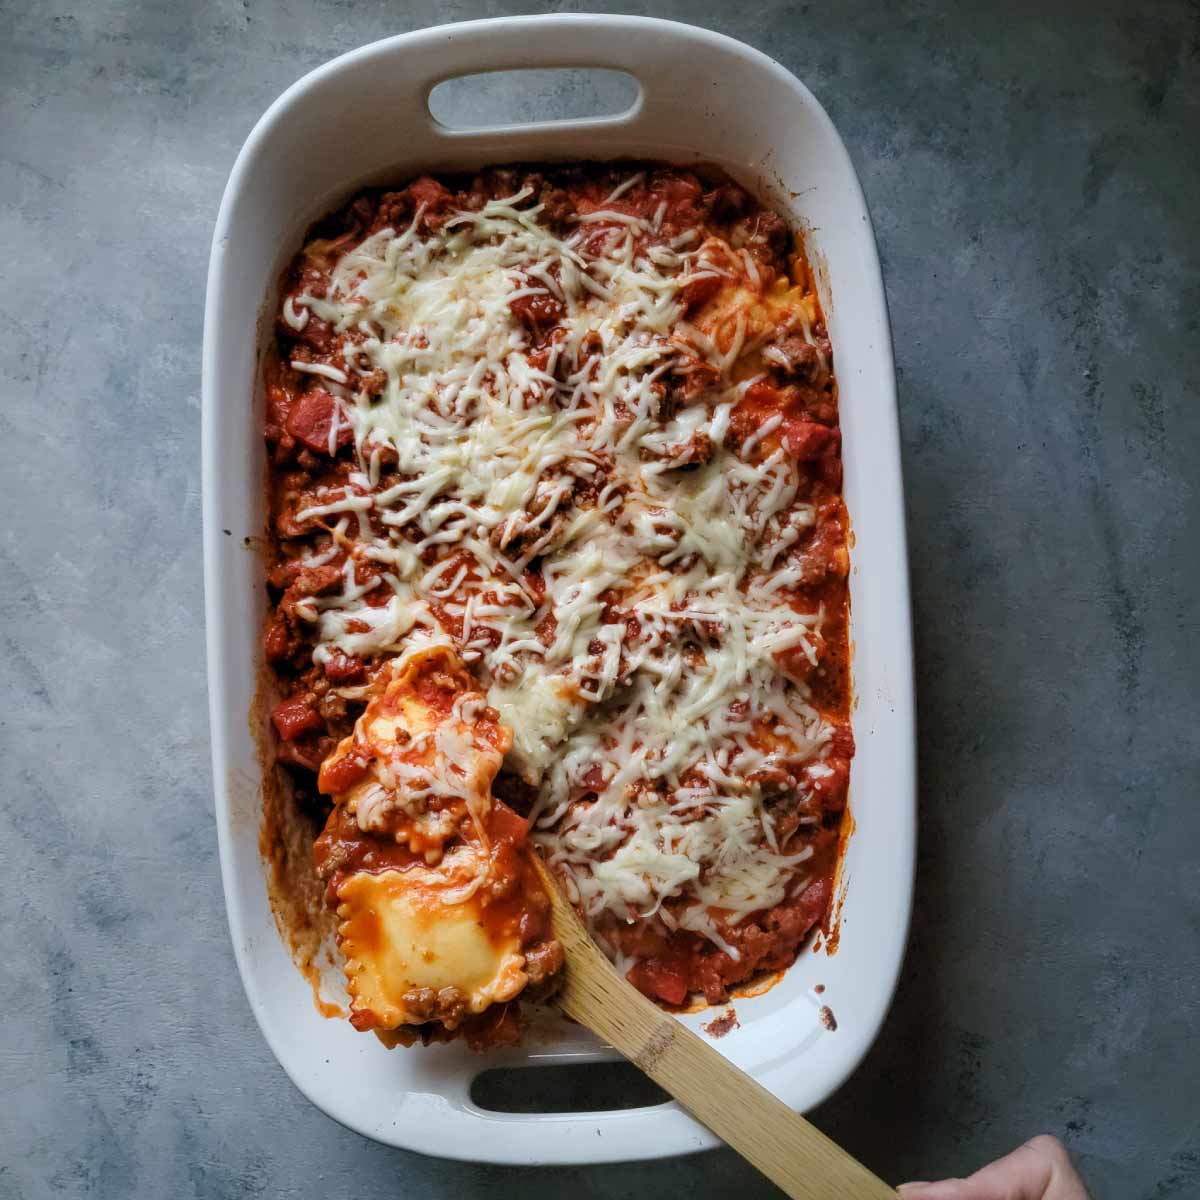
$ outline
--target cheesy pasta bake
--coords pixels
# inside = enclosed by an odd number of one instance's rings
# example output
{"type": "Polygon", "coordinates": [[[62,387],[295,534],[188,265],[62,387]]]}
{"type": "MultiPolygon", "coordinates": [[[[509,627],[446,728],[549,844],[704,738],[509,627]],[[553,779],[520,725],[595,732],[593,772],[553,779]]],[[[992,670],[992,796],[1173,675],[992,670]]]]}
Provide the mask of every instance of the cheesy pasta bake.
{"type": "Polygon", "coordinates": [[[784,220],[726,178],[652,163],[503,167],[363,193],[315,227],[283,278],[274,347],[266,362],[270,606],[264,638],[274,728],[273,761],[299,802],[324,820],[314,862],[336,920],[353,1024],[394,1044],[462,1037],[482,1048],[519,1036],[519,1001],[549,994],[563,964],[529,855],[536,844],[605,951],[639,989],[669,1007],[715,1002],[786,967],[829,914],[854,743],[849,724],[847,520],[842,498],[837,395],[830,342],[802,243],[784,220]]]}

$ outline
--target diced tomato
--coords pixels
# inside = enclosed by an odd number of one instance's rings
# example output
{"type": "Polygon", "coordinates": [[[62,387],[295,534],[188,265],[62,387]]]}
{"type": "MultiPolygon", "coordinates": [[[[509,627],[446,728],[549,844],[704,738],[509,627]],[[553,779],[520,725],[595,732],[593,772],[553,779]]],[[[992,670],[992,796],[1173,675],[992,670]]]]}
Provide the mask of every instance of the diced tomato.
{"type": "Polygon", "coordinates": [[[588,767],[581,780],[582,787],[589,791],[601,792],[605,786],[605,772],[600,764],[594,764],[588,767]]]}
{"type": "Polygon", "coordinates": [[[265,655],[268,661],[274,662],[282,660],[289,656],[292,648],[292,635],[286,621],[277,613],[269,621],[264,634],[263,642],[265,655]]]}
{"type": "Polygon", "coordinates": [[[763,380],[759,380],[748,387],[731,415],[731,431],[736,440],[744,440],[754,435],[767,420],[777,415],[783,415],[785,419],[798,417],[802,408],[797,403],[793,390],[779,388],[763,380]]]}
{"type": "Polygon", "coordinates": [[[284,701],[277,705],[272,714],[272,719],[280,737],[287,742],[307,733],[322,728],[324,724],[322,717],[306,699],[301,698],[284,701]]]}
{"type": "Polygon", "coordinates": [[[514,316],[530,329],[546,329],[558,323],[562,318],[565,312],[562,302],[549,293],[521,295],[510,301],[509,306],[514,316]]]}
{"type": "Polygon", "coordinates": [[[659,998],[673,1005],[681,1005],[688,995],[687,979],[683,971],[678,967],[660,960],[651,959],[634,965],[627,973],[628,980],[644,994],[653,999],[659,998]]]}
{"type": "Polygon", "coordinates": [[[528,832],[528,821],[520,816],[501,800],[494,798],[490,822],[491,833],[497,840],[506,841],[518,846],[524,843],[528,832]]]}
{"type": "Polygon", "coordinates": [[[327,678],[338,684],[355,684],[363,682],[366,677],[366,667],[363,661],[357,657],[334,651],[324,663],[324,672],[327,678]]]}
{"type": "MultiPolygon", "coordinates": [[[[331,424],[336,413],[336,400],[327,390],[317,387],[307,392],[299,398],[287,415],[285,426],[287,432],[314,452],[328,454],[331,424]]],[[[334,443],[335,451],[349,444],[353,438],[352,428],[344,418],[339,418],[339,424],[334,443]]]]}
{"type": "Polygon", "coordinates": [[[452,195],[441,183],[429,176],[421,176],[409,185],[408,190],[417,205],[424,205],[428,212],[440,211],[450,203],[452,195]]]}
{"type": "Polygon", "coordinates": [[[684,305],[687,312],[700,308],[710,300],[721,289],[722,279],[716,274],[692,279],[679,290],[679,298],[684,305]]]}
{"type": "Polygon", "coordinates": [[[801,389],[791,386],[780,388],[761,380],[749,386],[732,414],[731,429],[737,437],[744,439],[750,436],[773,416],[780,415],[783,419],[779,431],[784,447],[799,462],[835,459],[840,443],[840,434],[837,429],[811,420],[801,389]]]}
{"type": "Polygon", "coordinates": [[[280,602],[280,611],[291,613],[300,602],[310,597],[326,595],[337,589],[341,583],[343,576],[341,566],[333,563],[328,563],[315,567],[302,567],[292,572],[284,596],[280,602]]]}
{"type": "Polygon", "coordinates": [[[829,877],[824,876],[815,880],[806,887],[796,900],[796,906],[802,914],[803,923],[809,928],[824,918],[829,906],[832,890],[832,882],[829,877]]]}
{"type": "Polygon", "coordinates": [[[799,461],[815,461],[825,457],[835,451],[840,441],[839,431],[818,423],[799,420],[785,420],[783,427],[783,442],[788,451],[799,461]]]}
{"type": "Polygon", "coordinates": [[[349,753],[338,758],[326,760],[321,766],[318,778],[318,789],[328,795],[336,795],[344,792],[365,777],[369,769],[369,761],[365,753],[358,749],[352,749],[349,753]]]}
{"type": "Polygon", "coordinates": [[[663,220],[676,220],[694,213],[702,195],[702,188],[698,178],[689,174],[673,174],[655,188],[657,202],[665,201],[668,206],[663,220]]]}

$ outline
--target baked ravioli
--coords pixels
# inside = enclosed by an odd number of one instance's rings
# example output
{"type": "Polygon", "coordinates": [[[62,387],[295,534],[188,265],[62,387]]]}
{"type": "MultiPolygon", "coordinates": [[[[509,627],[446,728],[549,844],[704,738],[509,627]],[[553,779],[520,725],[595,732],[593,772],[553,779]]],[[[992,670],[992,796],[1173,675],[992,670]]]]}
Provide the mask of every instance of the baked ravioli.
{"type": "Polygon", "coordinates": [[[276,696],[274,758],[302,808],[326,822],[316,856],[337,921],[356,1025],[405,1041],[464,1032],[479,1046],[511,1037],[517,1004],[551,985],[559,959],[526,854],[533,839],[602,947],[636,986],[665,1006],[715,1004],[782,971],[829,917],[852,763],[848,634],[849,525],[842,497],[841,435],[833,348],[802,241],[785,220],[726,177],[647,162],[495,168],[363,192],[313,228],[281,281],[274,349],[264,365],[271,557],[265,651],[276,696]]]}
{"type": "Polygon", "coordinates": [[[327,899],[336,912],[338,945],[344,961],[353,1024],[377,1031],[387,1042],[446,1037],[464,1026],[469,1039],[485,1033],[495,1043],[508,1004],[529,987],[543,996],[553,986],[562,964],[561,949],[550,933],[548,899],[528,861],[527,823],[493,795],[490,788],[512,739],[450,646],[436,644],[391,661],[375,676],[362,716],[321,767],[317,781],[334,806],[316,848],[317,870],[327,881],[327,899]]]}

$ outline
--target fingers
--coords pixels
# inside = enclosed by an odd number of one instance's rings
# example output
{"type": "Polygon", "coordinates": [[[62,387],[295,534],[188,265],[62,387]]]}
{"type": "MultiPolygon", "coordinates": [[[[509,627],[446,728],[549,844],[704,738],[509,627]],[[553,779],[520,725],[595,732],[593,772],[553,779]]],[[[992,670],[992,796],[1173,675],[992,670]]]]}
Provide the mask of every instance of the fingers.
{"type": "Polygon", "coordinates": [[[1041,1135],[999,1160],[983,1168],[969,1178],[902,1185],[899,1191],[904,1200],[1088,1200],[1088,1196],[1064,1148],[1056,1138],[1041,1135]]]}
{"type": "Polygon", "coordinates": [[[1039,1146],[1030,1141],[1003,1158],[984,1167],[967,1181],[976,1187],[975,1193],[965,1193],[972,1200],[1050,1200],[1048,1192],[1052,1177],[1052,1168],[1047,1148],[1039,1144],[1043,1141],[1054,1142],[1048,1139],[1038,1139],[1039,1146]]]}
{"type": "Polygon", "coordinates": [[[915,1182],[901,1185],[898,1190],[902,1200],[976,1200],[974,1194],[968,1190],[970,1186],[969,1181],[961,1179],[951,1179],[937,1182],[915,1182]]]}

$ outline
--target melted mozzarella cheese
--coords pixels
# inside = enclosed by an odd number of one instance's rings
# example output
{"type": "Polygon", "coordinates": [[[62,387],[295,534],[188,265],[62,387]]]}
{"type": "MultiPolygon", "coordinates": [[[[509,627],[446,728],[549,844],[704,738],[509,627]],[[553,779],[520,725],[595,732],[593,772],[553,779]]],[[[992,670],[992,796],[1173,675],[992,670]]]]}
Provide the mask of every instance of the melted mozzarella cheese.
{"type": "Polygon", "coordinates": [[[798,611],[789,596],[799,577],[785,555],[814,514],[795,502],[799,477],[781,449],[767,454],[753,437],[735,452],[725,445],[732,411],[748,383],[745,361],[771,332],[811,320],[798,294],[766,286],[752,258],[711,237],[697,248],[695,230],[668,241],[656,235],[660,224],[602,208],[565,238],[550,231],[524,191],[425,231],[419,212],[407,229],[382,229],[341,257],[325,296],[302,295],[295,304],[354,337],[344,344],[345,406],[359,461],[358,481],[300,517],[356,519],[362,557],[389,569],[370,585],[390,590],[382,606],[348,573],[341,593],[312,601],[320,642],[316,653],[396,654],[414,638],[451,637],[514,735],[508,763],[538,789],[539,838],[590,916],[654,917],[699,931],[724,947],[715,915],[734,920],[783,899],[805,855],[781,853],[753,772],[820,758],[829,733],[801,681],[789,678],[774,656],[791,650],[816,663],[823,615],[798,611]],[[555,339],[537,351],[511,304],[524,298],[542,298],[562,307],[555,339]],[[693,326],[683,320],[682,284],[715,273],[725,282],[693,326]],[[701,365],[713,383],[678,411],[664,401],[677,376],[701,365]],[[784,743],[766,749],[755,731],[763,720],[788,733],[784,743]],[[544,591],[534,590],[526,572],[539,565],[544,591]],[[384,450],[397,468],[380,477],[384,450]]]}
{"type": "Polygon", "coordinates": [[[527,669],[510,685],[493,685],[489,692],[489,700],[498,710],[503,721],[514,733],[509,761],[526,782],[537,784],[554,761],[555,754],[583,713],[584,705],[576,687],[563,677],[527,669]]]}

